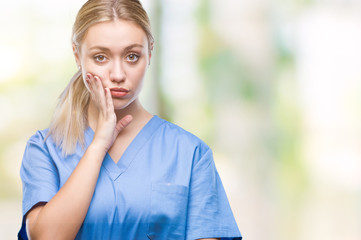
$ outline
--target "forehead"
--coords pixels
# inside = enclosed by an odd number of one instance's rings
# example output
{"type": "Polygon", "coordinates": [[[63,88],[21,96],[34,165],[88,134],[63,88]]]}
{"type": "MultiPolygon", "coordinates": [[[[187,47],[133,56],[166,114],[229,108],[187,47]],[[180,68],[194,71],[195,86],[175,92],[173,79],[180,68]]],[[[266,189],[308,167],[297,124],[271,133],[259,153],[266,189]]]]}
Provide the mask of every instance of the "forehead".
{"type": "Polygon", "coordinates": [[[126,47],[132,44],[140,44],[146,47],[147,45],[147,38],[145,33],[141,27],[134,23],[130,21],[122,20],[115,20],[99,23],[94,25],[89,28],[83,40],[82,47],[90,48],[96,46],[100,46],[104,47],[117,49],[118,48],[126,47]]]}

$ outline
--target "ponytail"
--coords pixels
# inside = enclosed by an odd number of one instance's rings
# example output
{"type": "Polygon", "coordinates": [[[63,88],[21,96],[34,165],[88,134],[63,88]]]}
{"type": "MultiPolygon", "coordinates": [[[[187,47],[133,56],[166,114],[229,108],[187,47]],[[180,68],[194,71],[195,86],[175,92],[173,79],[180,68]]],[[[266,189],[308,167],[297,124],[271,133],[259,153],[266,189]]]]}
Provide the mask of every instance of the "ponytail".
{"type": "Polygon", "coordinates": [[[85,143],[84,136],[84,132],[87,126],[87,110],[89,103],[90,95],[86,88],[82,78],[80,69],[73,77],[68,85],[60,96],[59,101],[54,114],[47,137],[51,135],[52,138],[56,145],[62,148],[62,154],[65,156],[74,153],[78,142],[83,148],[85,143]]]}

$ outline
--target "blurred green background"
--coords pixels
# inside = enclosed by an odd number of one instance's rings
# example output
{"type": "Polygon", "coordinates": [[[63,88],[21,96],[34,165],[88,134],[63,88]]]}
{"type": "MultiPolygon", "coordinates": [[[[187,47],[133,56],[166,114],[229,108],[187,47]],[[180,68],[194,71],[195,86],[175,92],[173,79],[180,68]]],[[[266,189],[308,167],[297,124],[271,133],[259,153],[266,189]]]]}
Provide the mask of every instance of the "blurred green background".
{"type": "MultiPolygon", "coordinates": [[[[268,0],[142,0],[143,4],[150,16],[156,41],[152,60],[141,97],[144,104],[151,112],[175,123],[197,135],[212,147],[218,169],[224,184],[240,230],[247,240],[332,239],[361,240],[361,30],[361,2],[356,0],[268,0]]],[[[0,2],[0,24],[1,28],[0,49],[0,194],[0,239],[14,239],[21,223],[21,185],[19,170],[26,141],[36,130],[47,128],[58,97],[76,70],[70,43],[71,28],[77,11],[85,1],[75,0],[52,1],[40,0],[29,1],[19,0],[0,2]]]]}

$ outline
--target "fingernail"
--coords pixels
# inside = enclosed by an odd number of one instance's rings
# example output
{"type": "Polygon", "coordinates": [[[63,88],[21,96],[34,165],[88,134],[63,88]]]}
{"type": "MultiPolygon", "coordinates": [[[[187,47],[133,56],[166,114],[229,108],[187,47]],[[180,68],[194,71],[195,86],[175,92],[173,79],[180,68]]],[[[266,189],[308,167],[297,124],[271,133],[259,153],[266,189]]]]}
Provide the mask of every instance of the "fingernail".
{"type": "Polygon", "coordinates": [[[91,78],[91,74],[87,73],[89,74],[86,74],[88,80],[89,79],[91,78]]]}
{"type": "Polygon", "coordinates": [[[131,121],[133,119],[132,115],[127,115],[125,118],[126,121],[131,121]]]}

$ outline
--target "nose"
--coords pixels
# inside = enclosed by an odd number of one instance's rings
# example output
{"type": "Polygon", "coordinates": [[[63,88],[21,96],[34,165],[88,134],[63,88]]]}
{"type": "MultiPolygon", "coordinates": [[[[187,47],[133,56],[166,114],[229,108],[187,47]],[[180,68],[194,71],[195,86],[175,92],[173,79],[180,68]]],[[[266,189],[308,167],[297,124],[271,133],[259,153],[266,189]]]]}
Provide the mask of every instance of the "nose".
{"type": "Polygon", "coordinates": [[[109,76],[111,81],[114,82],[120,82],[124,81],[126,76],[125,71],[122,65],[121,61],[114,61],[110,69],[110,72],[109,76]]]}

